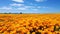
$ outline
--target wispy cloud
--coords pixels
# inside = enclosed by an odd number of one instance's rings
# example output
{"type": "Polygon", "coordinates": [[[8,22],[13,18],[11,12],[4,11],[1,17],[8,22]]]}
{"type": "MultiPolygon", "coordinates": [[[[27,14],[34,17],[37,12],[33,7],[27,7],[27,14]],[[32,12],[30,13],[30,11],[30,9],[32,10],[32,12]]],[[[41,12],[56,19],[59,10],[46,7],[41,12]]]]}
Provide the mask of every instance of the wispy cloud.
{"type": "Polygon", "coordinates": [[[13,8],[4,6],[2,7],[0,7],[0,10],[11,10],[13,8]]]}
{"type": "Polygon", "coordinates": [[[48,8],[50,7],[40,6],[28,6],[23,4],[19,4],[13,3],[15,4],[9,4],[11,5],[7,7],[7,6],[0,7],[0,10],[24,10],[22,11],[28,10],[32,10],[37,11],[41,9],[41,8],[46,9],[44,8],[48,8]],[[22,6],[22,7],[21,8],[21,6],[22,6]],[[17,8],[16,9],[16,7],[17,7],[17,8]]]}
{"type": "Polygon", "coordinates": [[[48,8],[50,7],[43,6],[39,6],[36,8],[48,8]]]}
{"type": "Polygon", "coordinates": [[[17,10],[27,10],[27,8],[17,8],[17,10]]]}
{"type": "Polygon", "coordinates": [[[32,2],[32,5],[26,5],[23,3],[12,3],[10,4],[8,5],[10,6],[4,6],[0,7],[0,10],[3,11],[4,10],[10,12],[12,11],[13,13],[14,11],[21,12],[19,11],[24,12],[31,12],[31,13],[35,11],[36,12],[41,10],[41,8],[44,8],[42,9],[47,8],[49,7],[41,6],[34,6],[32,2]]]}
{"type": "Polygon", "coordinates": [[[24,4],[22,4],[12,3],[14,4],[10,4],[10,6],[24,6],[24,4]]]}
{"type": "Polygon", "coordinates": [[[22,4],[14,3],[9,5],[14,8],[16,10],[26,10],[28,8],[24,6],[26,5],[22,4]],[[18,7],[16,8],[13,7],[18,7]]]}
{"type": "Polygon", "coordinates": [[[34,0],[37,2],[43,2],[48,0],[34,0]]]}
{"type": "Polygon", "coordinates": [[[23,3],[25,1],[21,0],[13,0],[11,1],[23,3]]]}

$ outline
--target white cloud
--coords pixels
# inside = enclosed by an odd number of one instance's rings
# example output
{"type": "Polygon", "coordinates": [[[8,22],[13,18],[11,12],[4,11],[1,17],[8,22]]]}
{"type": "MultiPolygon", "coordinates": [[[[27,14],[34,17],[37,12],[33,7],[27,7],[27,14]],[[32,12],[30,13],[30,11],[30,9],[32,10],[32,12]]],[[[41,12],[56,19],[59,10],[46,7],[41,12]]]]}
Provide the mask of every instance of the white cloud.
{"type": "MultiPolygon", "coordinates": [[[[37,11],[42,8],[47,8],[49,7],[41,6],[25,6],[25,5],[22,7],[19,6],[21,5],[17,5],[17,8],[11,7],[12,6],[6,7],[7,6],[1,7],[0,6],[0,10],[24,10],[22,11],[27,10],[32,10],[37,11]]],[[[15,4],[14,6],[16,6],[15,4]]]]}
{"type": "Polygon", "coordinates": [[[36,8],[40,8],[38,9],[43,8],[48,8],[50,7],[43,6],[39,6],[36,8]]]}
{"type": "Polygon", "coordinates": [[[45,0],[34,0],[37,2],[43,2],[47,0],[45,0]]]}
{"type": "Polygon", "coordinates": [[[17,10],[28,10],[30,8],[31,10],[31,7],[34,8],[31,6],[25,6],[25,5],[22,7],[18,7],[17,10]]]}
{"type": "Polygon", "coordinates": [[[11,0],[15,2],[19,2],[23,3],[25,1],[21,0],[11,0]]]}
{"type": "Polygon", "coordinates": [[[14,4],[10,4],[10,6],[14,6],[12,7],[17,10],[25,10],[29,7],[27,7],[23,4],[12,3],[14,4]],[[15,8],[13,7],[17,7],[18,8],[15,8]]]}
{"type": "Polygon", "coordinates": [[[14,4],[10,4],[10,6],[24,6],[24,4],[22,4],[12,3],[14,4]]]}
{"type": "Polygon", "coordinates": [[[35,8],[35,6],[23,6],[26,8],[35,8]]]}
{"type": "Polygon", "coordinates": [[[23,8],[25,7],[21,8],[17,8],[17,10],[27,10],[27,8],[23,8]]]}
{"type": "Polygon", "coordinates": [[[4,10],[2,9],[7,10],[11,10],[13,8],[9,7],[3,6],[5,7],[0,7],[0,10],[4,10]]]}

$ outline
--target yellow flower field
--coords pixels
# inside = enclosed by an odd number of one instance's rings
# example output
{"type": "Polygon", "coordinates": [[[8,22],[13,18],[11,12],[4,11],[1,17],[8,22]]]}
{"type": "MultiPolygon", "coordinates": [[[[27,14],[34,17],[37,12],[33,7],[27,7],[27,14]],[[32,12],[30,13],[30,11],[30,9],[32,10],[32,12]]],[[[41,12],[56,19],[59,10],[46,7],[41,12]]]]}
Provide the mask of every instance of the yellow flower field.
{"type": "Polygon", "coordinates": [[[60,14],[0,14],[0,34],[60,34],[60,14]]]}

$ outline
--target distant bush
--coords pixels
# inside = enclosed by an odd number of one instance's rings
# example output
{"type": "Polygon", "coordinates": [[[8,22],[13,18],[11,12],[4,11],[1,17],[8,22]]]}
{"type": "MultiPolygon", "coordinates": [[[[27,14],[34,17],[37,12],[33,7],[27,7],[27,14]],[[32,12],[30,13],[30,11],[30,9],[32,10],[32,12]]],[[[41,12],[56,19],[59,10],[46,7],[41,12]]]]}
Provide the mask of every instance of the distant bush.
{"type": "Polygon", "coordinates": [[[22,12],[19,13],[22,14],[22,12]]]}

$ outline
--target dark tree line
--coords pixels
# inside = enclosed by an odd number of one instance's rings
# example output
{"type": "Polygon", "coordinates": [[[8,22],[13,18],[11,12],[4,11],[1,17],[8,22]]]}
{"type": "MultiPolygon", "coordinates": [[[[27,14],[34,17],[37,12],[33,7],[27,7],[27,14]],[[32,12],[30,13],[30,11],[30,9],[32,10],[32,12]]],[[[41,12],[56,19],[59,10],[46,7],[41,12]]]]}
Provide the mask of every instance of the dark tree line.
{"type": "Polygon", "coordinates": [[[10,13],[12,12],[6,13],[7,12],[3,13],[0,13],[1,14],[22,14],[22,12],[18,13],[10,13]]]}

